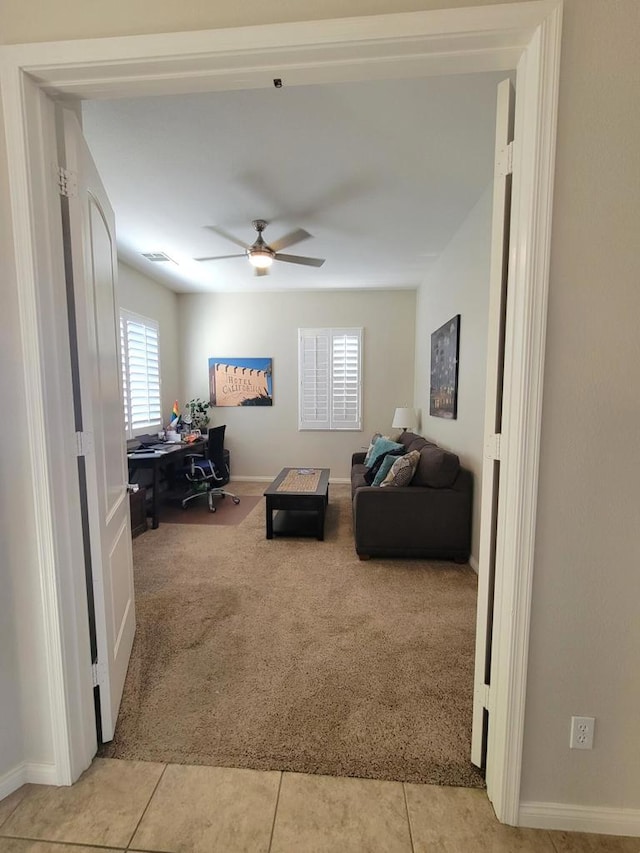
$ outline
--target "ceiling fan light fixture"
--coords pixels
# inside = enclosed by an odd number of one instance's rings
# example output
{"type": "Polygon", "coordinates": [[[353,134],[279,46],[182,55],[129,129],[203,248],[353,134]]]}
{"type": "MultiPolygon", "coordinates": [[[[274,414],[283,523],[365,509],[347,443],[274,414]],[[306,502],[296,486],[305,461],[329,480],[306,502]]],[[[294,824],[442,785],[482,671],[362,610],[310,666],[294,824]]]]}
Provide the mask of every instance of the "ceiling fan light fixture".
{"type": "MultiPolygon", "coordinates": [[[[288,254],[283,254],[281,250],[311,237],[309,233],[303,229],[299,228],[283,236],[269,246],[264,240],[262,234],[268,223],[264,220],[259,219],[252,222],[258,236],[252,245],[246,243],[216,226],[206,226],[217,234],[243,248],[246,256],[258,275],[266,275],[274,260],[306,266],[319,267],[324,264],[324,259],[314,258],[288,254]]],[[[210,256],[194,258],[202,262],[220,260],[228,258],[243,257],[243,255],[227,255],[210,256]]]]}
{"type": "Polygon", "coordinates": [[[261,269],[265,269],[271,266],[273,262],[273,254],[267,250],[263,249],[257,249],[249,252],[248,255],[250,263],[255,267],[261,269]]]}

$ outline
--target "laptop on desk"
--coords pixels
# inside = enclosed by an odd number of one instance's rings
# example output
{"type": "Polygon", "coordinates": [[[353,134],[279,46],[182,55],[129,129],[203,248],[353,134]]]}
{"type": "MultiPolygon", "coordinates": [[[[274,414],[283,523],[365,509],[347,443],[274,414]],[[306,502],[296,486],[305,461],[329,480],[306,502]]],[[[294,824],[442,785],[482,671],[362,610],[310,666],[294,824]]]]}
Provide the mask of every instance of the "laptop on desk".
{"type": "Polygon", "coordinates": [[[141,434],[127,441],[127,452],[132,452],[136,450],[141,450],[145,448],[152,449],[159,449],[165,446],[165,444],[159,441],[157,434],[141,434]]]}

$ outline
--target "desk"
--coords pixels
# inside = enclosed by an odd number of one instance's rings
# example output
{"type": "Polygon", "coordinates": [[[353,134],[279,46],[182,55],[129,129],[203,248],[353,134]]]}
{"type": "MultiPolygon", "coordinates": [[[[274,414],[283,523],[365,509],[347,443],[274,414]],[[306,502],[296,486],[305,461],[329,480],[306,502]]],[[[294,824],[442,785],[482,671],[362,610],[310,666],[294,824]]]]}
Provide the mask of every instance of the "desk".
{"type": "Polygon", "coordinates": [[[133,539],[148,529],[146,510],[146,488],[140,487],[136,492],[129,492],[129,503],[131,522],[131,534],[133,539]]]}
{"type": "Polygon", "coordinates": [[[133,479],[137,470],[151,470],[153,478],[152,485],[152,528],[156,529],[159,524],[159,506],[160,476],[161,472],[176,466],[184,464],[184,457],[191,453],[206,455],[206,439],[201,439],[190,443],[165,444],[162,452],[147,455],[131,453],[127,454],[128,459],[129,481],[133,479]]]}

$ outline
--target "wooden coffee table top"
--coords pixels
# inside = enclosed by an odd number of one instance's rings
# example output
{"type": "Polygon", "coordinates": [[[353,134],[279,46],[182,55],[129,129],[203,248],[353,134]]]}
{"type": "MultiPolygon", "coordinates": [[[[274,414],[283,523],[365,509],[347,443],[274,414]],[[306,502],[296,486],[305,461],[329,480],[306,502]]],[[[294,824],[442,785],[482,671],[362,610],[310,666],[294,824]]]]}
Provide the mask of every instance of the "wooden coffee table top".
{"type": "Polygon", "coordinates": [[[284,468],[273,481],[264,492],[265,496],[293,494],[312,496],[322,496],[327,493],[330,473],[330,469],[322,468],[284,468]]]}

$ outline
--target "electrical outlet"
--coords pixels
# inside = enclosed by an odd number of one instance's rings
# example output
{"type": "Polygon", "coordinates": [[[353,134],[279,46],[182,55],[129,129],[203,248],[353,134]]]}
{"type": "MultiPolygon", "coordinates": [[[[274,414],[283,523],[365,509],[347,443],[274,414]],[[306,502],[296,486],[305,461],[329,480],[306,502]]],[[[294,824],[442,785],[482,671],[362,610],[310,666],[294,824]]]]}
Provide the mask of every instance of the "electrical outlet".
{"type": "Polygon", "coordinates": [[[593,744],[595,721],[595,717],[573,716],[571,719],[570,744],[570,748],[575,749],[593,749],[593,744]]]}

